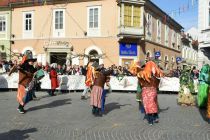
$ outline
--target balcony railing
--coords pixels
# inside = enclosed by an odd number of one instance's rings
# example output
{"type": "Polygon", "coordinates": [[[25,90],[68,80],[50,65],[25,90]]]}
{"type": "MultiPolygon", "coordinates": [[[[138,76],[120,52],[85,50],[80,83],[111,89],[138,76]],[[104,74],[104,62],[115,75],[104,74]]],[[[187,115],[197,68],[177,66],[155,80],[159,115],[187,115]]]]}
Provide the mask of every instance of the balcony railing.
{"type": "Polygon", "coordinates": [[[207,30],[203,32],[202,32],[199,37],[199,42],[201,42],[205,44],[210,44],[210,30],[207,31],[207,30]]]}
{"type": "Polygon", "coordinates": [[[136,28],[138,27],[130,27],[124,26],[120,26],[119,29],[119,36],[129,36],[137,38],[142,37],[144,34],[144,29],[142,27],[136,28]]]}

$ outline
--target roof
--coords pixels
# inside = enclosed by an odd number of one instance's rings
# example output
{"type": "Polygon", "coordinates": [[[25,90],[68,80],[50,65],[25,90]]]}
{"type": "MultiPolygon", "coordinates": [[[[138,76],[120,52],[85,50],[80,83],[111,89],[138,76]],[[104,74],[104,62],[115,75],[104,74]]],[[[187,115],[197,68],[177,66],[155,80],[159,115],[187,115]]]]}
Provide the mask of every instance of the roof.
{"type": "Polygon", "coordinates": [[[183,25],[181,25],[170,16],[165,12],[161,9],[155,4],[150,0],[146,0],[146,4],[147,3],[153,6],[154,7],[163,14],[166,15],[169,20],[173,23],[177,25],[180,29],[184,29],[185,28],[181,26],[183,25]]]}
{"type": "Polygon", "coordinates": [[[8,6],[10,1],[8,0],[0,0],[0,6],[8,6]]]}

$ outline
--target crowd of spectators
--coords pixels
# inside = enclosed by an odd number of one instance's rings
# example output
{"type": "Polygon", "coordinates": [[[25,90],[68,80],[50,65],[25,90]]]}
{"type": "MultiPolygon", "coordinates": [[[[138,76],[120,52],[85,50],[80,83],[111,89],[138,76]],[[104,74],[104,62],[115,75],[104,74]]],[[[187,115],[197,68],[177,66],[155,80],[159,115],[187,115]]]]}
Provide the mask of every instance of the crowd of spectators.
{"type": "MultiPolygon", "coordinates": [[[[58,63],[56,71],[58,74],[59,75],[86,75],[86,66],[72,65],[59,65],[58,63]]],[[[129,71],[127,66],[118,66],[114,64],[109,67],[105,68],[103,64],[101,64],[100,67],[102,69],[106,69],[113,70],[112,76],[132,76],[132,75],[129,71]]],[[[0,74],[4,73],[8,73],[13,66],[18,64],[19,63],[15,60],[13,61],[0,61],[0,74]]],[[[177,69],[173,70],[172,70],[169,72],[167,72],[166,76],[171,77],[175,77],[179,78],[181,74],[181,67],[177,67],[177,69]]],[[[46,65],[41,64],[43,63],[37,62],[35,64],[35,68],[40,69],[42,69],[47,72],[50,72],[50,68],[51,68],[49,63],[46,63],[46,65]]],[[[195,68],[193,68],[192,71],[195,71],[195,68]]],[[[199,76],[197,75],[196,75],[197,77],[199,76]]],[[[197,73],[199,73],[198,71],[197,73]]]]}
{"type": "MultiPolygon", "coordinates": [[[[59,65],[58,63],[56,71],[58,75],[86,75],[86,66],[72,65],[59,65]]],[[[112,76],[120,76],[124,75],[131,76],[132,74],[128,71],[128,67],[118,66],[117,66],[114,64],[107,68],[105,68],[103,64],[102,65],[101,63],[100,68],[105,70],[105,69],[113,70],[112,76]]],[[[18,64],[17,61],[1,61],[0,64],[0,74],[7,73],[8,73],[13,66],[18,64]]],[[[46,63],[46,65],[42,65],[42,63],[38,62],[35,63],[35,68],[40,69],[42,69],[47,72],[50,72],[50,68],[51,68],[49,63],[46,63]]]]}

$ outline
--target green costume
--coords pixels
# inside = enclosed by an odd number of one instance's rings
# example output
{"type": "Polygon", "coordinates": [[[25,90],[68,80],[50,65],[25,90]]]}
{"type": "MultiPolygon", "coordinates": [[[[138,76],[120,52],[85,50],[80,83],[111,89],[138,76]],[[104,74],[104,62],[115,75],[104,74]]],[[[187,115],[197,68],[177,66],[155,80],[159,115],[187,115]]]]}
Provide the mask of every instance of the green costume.
{"type": "Polygon", "coordinates": [[[209,86],[208,84],[210,83],[209,76],[210,66],[207,64],[203,66],[200,73],[199,78],[199,82],[198,97],[198,107],[206,107],[207,103],[207,99],[209,90],[209,86]]]}
{"type": "Polygon", "coordinates": [[[141,101],[142,101],[141,97],[141,93],[142,91],[139,81],[137,84],[137,90],[136,97],[136,101],[140,102],[141,101]]]}
{"type": "Polygon", "coordinates": [[[182,70],[180,78],[180,91],[178,97],[178,104],[183,105],[195,105],[195,99],[193,95],[191,94],[194,93],[194,87],[193,78],[191,76],[190,69],[191,71],[190,67],[187,67],[183,70],[182,70]]]}

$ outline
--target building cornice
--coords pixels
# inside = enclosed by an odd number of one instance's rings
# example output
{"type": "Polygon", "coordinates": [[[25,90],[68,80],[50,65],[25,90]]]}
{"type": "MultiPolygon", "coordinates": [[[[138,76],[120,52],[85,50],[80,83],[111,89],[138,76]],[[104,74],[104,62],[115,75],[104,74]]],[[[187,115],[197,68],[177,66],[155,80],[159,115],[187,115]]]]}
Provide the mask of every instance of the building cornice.
{"type": "Polygon", "coordinates": [[[147,42],[161,47],[165,49],[168,49],[174,51],[178,53],[181,53],[181,50],[174,49],[161,44],[151,41],[147,39],[144,41],[147,42]]]}
{"type": "Polygon", "coordinates": [[[117,0],[117,2],[118,4],[123,3],[137,4],[144,5],[145,1],[143,0],[117,0]]]}
{"type": "Polygon", "coordinates": [[[114,36],[101,36],[99,37],[68,37],[60,38],[56,38],[50,37],[52,38],[47,37],[43,38],[44,37],[30,38],[14,38],[10,40],[15,41],[21,41],[32,40],[36,40],[34,41],[39,40],[49,40],[47,41],[54,40],[63,40],[78,39],[102,39],[103,38],[108,39],[112,38],[110,39],[117,39],[120,37],[114,36]]]}
{"type": "Polygon", "coordinates": [[[98,0],[43,0],[42,2],[38,2],[38,0],[26,0],[28,1],[22,0],[21,2],[21,0],[18,2],[12,2],[8,5],[12,8],[17,8],[26,7],[37,6],[48,5],[63,4],[74,3],[81,2],[96,1],[98,0]]]}

